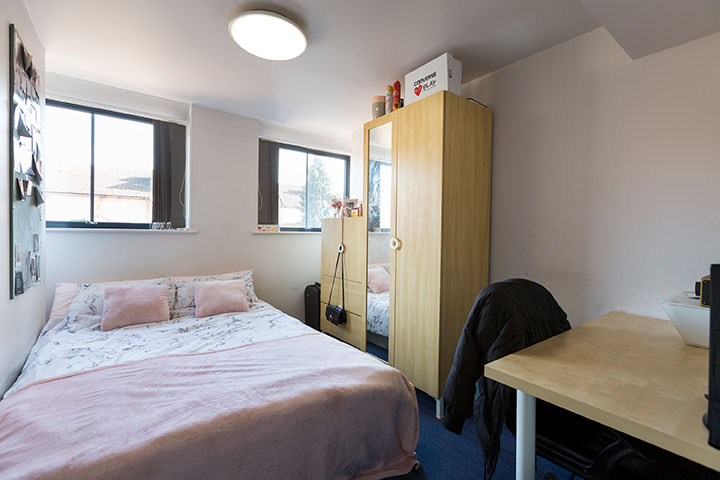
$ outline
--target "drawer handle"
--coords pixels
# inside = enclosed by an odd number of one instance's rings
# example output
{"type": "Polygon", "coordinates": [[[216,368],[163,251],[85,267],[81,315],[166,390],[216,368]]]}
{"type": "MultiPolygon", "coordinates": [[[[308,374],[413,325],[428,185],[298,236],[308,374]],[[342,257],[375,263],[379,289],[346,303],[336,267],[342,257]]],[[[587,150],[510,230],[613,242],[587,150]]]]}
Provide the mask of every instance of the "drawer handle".
{"type": "Polygon", "coordinates": [[[345,248],[344,244],[340,243],[339,242],[337,250],[339,253],[343,253],[345,249],[345,248]]]}
{"type": "Polygon", "coordinates": [[[390,241],[390,248],[393,250],[398,250],[401,248],[402,244],[402,242],[398,239],[396,237],[392,237],[390,241]]]}

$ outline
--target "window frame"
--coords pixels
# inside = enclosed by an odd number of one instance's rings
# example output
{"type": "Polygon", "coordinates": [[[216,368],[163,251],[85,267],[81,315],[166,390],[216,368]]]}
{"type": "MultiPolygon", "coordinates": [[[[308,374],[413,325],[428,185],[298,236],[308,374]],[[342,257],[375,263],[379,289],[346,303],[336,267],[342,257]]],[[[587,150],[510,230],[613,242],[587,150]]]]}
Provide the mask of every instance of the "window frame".
{"type": "Polygon", "coordinates": [[[128,114],[100,108],[76,104],[64,101],[56,100],[47,98],[45,106],[49,106],[79,111],[91,114],[90,146],[91,144],[90,161],[90,221],[45,221],[46,228],[88,228],[111,229],[151,229],[151,223],[98,222],[94,222],[95,159],[95,114],[106,116],[149,124],[153,125],[153,120],[149,118],[136,115],[128,114]]]}
{"type": "MultiPolygon", "coordinates": [[[[274,159],[278,164],[277,171],[279,176],[279,151],[282,148],[301,152],[307,155],[312,155],[335,158],[345,162],[345,177],[343,199],[348,199],[350,187],[350,156],[341,154],[324,151],[296,145],[288,144],[271,140],[264,140],[274,144],[278,153],[278,158],[274,159]]],[[[320,232],[322,228],[281,227],[279,223],[279,201],[278,203],[278,225],[281,232],[320,232]]],[[[307,187],[309,168],[309,163],[306,158],[305,180],[306,190],[306,197],[309,191],[307,187]]],[[[305,212],[306,223],[307,225],[307,212],[305,212]]]]}

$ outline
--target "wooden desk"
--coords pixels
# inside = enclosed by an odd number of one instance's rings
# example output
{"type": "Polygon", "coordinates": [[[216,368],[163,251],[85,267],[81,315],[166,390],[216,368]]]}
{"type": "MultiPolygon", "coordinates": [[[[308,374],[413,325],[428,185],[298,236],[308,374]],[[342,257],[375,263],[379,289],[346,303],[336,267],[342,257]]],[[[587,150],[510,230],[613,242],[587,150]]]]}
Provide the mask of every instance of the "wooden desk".
{"type": "Polygon", "coordinates": [[[702,415],[707,411],[707,402],[704,397],[708,387],[708,350],[686,345],[669,321],[614,312],[605,315],[562,334],[486,365],[485,376],[518,390],[516,479],[534,479],[535,443],[535,398],[539,398],[714,469],[720,471],[720,451],[707,445],[708,433],[702,422],[702,415]]]}

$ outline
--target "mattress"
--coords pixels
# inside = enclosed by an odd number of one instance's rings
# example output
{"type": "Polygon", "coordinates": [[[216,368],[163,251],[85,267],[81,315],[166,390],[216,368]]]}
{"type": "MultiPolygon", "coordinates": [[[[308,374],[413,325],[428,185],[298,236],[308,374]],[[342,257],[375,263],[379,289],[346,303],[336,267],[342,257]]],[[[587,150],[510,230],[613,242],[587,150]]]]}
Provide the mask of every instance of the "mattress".
{"type": "Polygon", "coordinates": [[[414,388],[400,372],[349,346],[316,331],[262,301],[256,301],[249,312],[219,315],[201,319],[184,315],[166,322],[138,325],[102,333],[97,315],[71,315],[51,320],[42,331],[18,379],[0,402],[0,470],[5,478],[51,477],[56,478],[199,478],[344,478],[372,479],[407,473],[418,464],[414,453],[419,433],[414,388]]]}

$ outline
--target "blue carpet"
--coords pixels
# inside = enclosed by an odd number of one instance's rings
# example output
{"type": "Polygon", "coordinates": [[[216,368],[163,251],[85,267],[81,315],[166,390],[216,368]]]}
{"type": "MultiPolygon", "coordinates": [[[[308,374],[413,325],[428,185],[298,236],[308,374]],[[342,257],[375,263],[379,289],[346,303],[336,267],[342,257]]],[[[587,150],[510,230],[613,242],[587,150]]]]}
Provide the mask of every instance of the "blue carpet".
{"type": "Polygon", "coordinates": [[[367,352],[387,362],[388,360],[388,352],[387,350],[368,341],[366,344],[366,348],[367,352]]]}
{"type": "MultiPolygon", "coordinates": [[[[466,479],[483,480],[483,458],[473,421],[466,422],[462,435],[456,435],[444,429],[441,422],[435,418],[435,399],[417,390],[419,409],[420,436],[416,452],[421,468],[406,475],[392,478],[406,480],[462,480],[466,479]]],[[[501,453],[493,480],[513,480],[515,476],[515,437],[506,429],[502,432],[501,453]]],[[[536,480],[542,480],[545,474],[551,472],[559,479],[567,479],[571,476],[567,471],[539,457],[536,464],[536,480]]]]}

